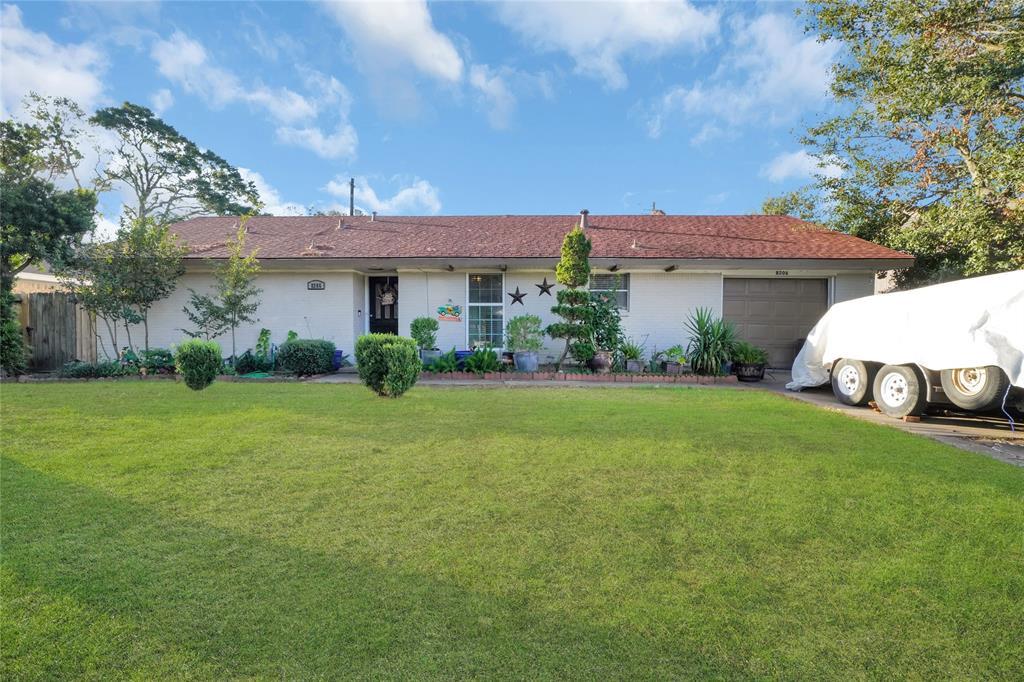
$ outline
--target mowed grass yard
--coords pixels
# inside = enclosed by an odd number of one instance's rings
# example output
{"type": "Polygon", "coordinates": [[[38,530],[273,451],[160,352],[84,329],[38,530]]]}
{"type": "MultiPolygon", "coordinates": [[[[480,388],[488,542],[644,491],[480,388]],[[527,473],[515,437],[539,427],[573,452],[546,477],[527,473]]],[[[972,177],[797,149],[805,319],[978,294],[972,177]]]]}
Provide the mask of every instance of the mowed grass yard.
{"type": "Polygon", "coordinates": [[[864,423],[767,393],[730,389],[416,388],[400,400],[379,399],[358,385],[218,384],[199,394],[169,381],[2,386],[2,404],[2,669],[2,679],[116,678],[633,679],[704,678],[1022,678],[1024,667],[1024,470],[891,429],[864,423]]]}

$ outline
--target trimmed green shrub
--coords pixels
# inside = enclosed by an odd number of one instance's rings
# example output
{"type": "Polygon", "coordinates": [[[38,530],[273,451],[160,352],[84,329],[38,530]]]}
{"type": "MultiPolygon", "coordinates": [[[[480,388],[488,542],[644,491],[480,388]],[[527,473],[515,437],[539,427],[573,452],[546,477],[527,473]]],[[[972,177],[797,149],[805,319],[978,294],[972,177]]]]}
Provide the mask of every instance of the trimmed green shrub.
{"type": "Polygon", "coordinates": [[[416,344],[412,339],[386,334],[369,334],[361,337],[356,341],[355,357],[359,375],[364,384],[379,395],[387,397],[398,397],[415,385],[421,369],[421,365],[416,344]]]}
{"type": "Polygon", "coordinates": [[[333,342],[320,339],[296,339],[286,341],[278,350],[276,358],[277,364],[280,369],[302,376],[328,373],[333,371],[333,358],[336,348],[333,342]]]}
{"type": "Polygon", "coordinates": [[[137,374],[139,369],[132,365],[123,365],[116,361],[101,361],[95,363],[76,361],[64,364],[58,371],[58,375],[62,378],[75,378],[84,379],[126,376],[137,374]]]}
{"type": "Polygon", "coordinates": [[[436,348],[436,334],[439,329],[439,325],[438,321],[431,317],[420,317],[413,319],[410,325],[410,334],[413,339],[421,350],[432,350],[436,348]]]}
{"type": "Polygon", "coordinates": [[[202,390],[212,383],[220,371],[223,363],[220,346],[216,342],[197,339],[191,339],[179,345],[175,354],[176,368],[188,387],[194,390],[202,390]]]}
{"type": "Polygon", "coordinates": [[[543,331],[541,318],[535,315],[520,315],[509,320],[506,331],[506,348],[512,352],[536,352],[541,350],[543,346],[543,331]]]}
{"type": "Polygon", "coordinates": [[[0,366],[7,375],[19,375],[25,371],[27,362],[27,355],[22,332],[19,323],[15,320],[8,320],[0,324],[0,366]]]}
{"type": "Polygon", "coordinates": [[[490,349],[477,349],[469,356],[464,360],[464,366],[466,371],[475,373],[481,376],[486,373],[501,371],[502,366],[495,351],[490,349]]]}
{"type": "Polygon", "coordinates": [[[149,374],[162,373],[174,373],[175,362],[173,354],[170,350],[162,348],[152,348],[149,350],[144,350],[139,353],[139,362],[140,366],[145,368],[149,374]]]}

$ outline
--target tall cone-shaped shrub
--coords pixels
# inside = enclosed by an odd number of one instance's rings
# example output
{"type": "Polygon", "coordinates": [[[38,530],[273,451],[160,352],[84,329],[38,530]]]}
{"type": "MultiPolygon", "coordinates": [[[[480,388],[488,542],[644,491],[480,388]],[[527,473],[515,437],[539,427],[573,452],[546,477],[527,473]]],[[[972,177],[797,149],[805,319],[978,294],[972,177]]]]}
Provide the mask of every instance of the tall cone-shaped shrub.
{"type": "Polygon", "coordinates": [[[550,310],[564,320],[549,325],[545,331],[550,337],[565,339],[566,344],[556,366],[556,371],[560,370],[567,355],[571,353],[578,362],[585,363],[594,356],[595,350],[593,343],[593,313],[588,288],[590,274],[589,255],[592,243],[578,224],[565,236],[561,249],[561,257],[556,269],[556,281],[567,288],[557,291],[557,304],[550,310]]]}

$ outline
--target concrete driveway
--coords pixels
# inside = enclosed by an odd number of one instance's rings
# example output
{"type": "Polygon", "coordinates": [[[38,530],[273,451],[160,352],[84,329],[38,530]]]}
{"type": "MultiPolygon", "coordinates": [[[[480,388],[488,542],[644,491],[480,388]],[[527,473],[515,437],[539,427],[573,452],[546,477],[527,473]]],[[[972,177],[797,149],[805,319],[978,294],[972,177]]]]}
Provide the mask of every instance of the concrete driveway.
{"type": "Polygon", "coordinates": [[[796,392],[786,390],[785,385],[790,379],[789,371],[772,371],[764,382],[740,385],[757,390],[768,390],[827,409],[835,410],[856,418],[922,435],[967,450],[980,453],[1024,468],[1024,425],[1018,420],[1014,431],[1005,416],[997,414],[975,414],[963,412],[952,406],[931,407],[919,422],[907,422],[889,417],[866,407],[853,407],[845,405],[836,400],[829,385],[796,392]]]}

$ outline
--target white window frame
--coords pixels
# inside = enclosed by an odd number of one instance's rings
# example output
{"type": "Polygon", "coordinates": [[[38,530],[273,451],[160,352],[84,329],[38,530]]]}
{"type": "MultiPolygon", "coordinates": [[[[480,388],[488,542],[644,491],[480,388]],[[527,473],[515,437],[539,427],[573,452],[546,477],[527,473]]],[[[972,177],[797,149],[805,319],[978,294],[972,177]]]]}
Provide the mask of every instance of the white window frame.
{"type": "Polygon", "coordinates": [[[501,346],[491,348],[500,354],[504,350],[505,326],[507,322],[505,306],[505,272],[470,271],[466,273],[465,285],[466,297],[466,321],[464,341],[467,350],[473,350],[469,344],[470,326],[470,311],[472,307],[500,307],[502,310],[502,315],[501,346]],[[501,279],[501,303],[472,303],[470,297],[470,277],[474,275],[500,275],[501,279]]]}
{"type": "Polygon", "coordinates": [[[622,273],[616,272],[614,273],[591,273],[588,285],[589,290],[593,293],[618,293],[623,292],[626,296],[626,305],[623,307],[619,307],[619,311],[629,312],[631,301],[630,286],[630,273],[622,273]],[[592,284],[593,276],[605,276],[622,278],[620,281],[624,283],[626,287],[619,289],[593,289],[592,284]]]}

